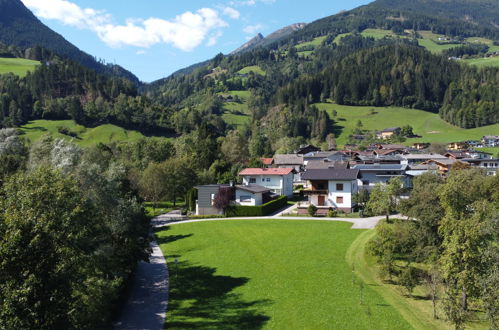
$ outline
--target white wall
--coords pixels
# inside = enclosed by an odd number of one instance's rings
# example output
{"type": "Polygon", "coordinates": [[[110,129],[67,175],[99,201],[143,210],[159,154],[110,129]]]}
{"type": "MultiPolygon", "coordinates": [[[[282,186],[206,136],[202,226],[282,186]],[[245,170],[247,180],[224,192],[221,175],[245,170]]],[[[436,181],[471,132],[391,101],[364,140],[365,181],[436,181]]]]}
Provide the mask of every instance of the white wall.
{"type": "Polygon", "coordinates": [[[356,179],[352,181],[328,181],[328,188],[329,192],[328,197],[328,204],[335,207],[342,208],[352,208],[352,194],[356,193],[358,190],[356,179]],[[343,190],[339,192],[336,188],[336,184],[343,184],[343,190]],[[336,197],[343,197],[343,203],[336,203],[336,197]]]}
{"type": "Polygon", "coordinates": [[[266,187],[267,188],[280,195],[293,196],[293,174],[291,173],[285,176],[275,175],[243,176],[243,184],[245,185],[249,184],[254,184],[266,187]],[[255,183],[251,183],[250,181],[251,177],[255,179],[255,183]]]}
{"type": "Polygon", "coordinates": [[[262,193],[257,193],[253,194],[249,192],[238,189],[236,191],[236,198],[235,203],[239,205],[251,206],[255,206],[262,205],[263,197],[262,198],[262,193]],[[244,202],[241,201],[241,196],[249,196],[250,198],[248,201],[244,202]]]}

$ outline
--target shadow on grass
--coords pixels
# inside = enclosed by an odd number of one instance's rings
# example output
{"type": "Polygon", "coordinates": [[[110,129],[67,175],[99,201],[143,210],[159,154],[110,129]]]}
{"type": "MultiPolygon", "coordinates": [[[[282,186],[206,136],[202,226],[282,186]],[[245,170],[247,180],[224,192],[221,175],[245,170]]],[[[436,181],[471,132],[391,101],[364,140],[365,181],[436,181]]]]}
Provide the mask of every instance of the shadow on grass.
{"type": "MultiPolygon", "coordinates": [[[[233,291],[249,282],[249,278],[216,275],[216,268],[195,265],[183,260],[181,255],[167,255],[170,280],[170,286],[167,319],[165,325],[166,329],[261,329],[270,318],[261,311],[262,308],[271,304],[271,300],[263,300],[245,301],[241,295],[233,291]],[[179,262],[172,262],[174,258],[179,262]]],[[[158,244],[165,244],[193,236],[189,235],[171,235],[157,238],[158,244]]]]}

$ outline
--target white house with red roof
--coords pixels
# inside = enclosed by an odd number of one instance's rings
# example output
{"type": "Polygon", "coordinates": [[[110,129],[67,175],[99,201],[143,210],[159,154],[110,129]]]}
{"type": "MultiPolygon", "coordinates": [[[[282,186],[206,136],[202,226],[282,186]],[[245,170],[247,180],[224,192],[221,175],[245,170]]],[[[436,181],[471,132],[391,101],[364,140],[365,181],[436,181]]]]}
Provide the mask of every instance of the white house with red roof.
{"type": "Polygon", "coordinates": [[[296,171],[292,168],[248,168],[243,170],[239,174],[243,180],[243,185],[256,184],[267,188],[279,195],[285,195],[289,197],[293,197],[293,176],[296,171]]]}

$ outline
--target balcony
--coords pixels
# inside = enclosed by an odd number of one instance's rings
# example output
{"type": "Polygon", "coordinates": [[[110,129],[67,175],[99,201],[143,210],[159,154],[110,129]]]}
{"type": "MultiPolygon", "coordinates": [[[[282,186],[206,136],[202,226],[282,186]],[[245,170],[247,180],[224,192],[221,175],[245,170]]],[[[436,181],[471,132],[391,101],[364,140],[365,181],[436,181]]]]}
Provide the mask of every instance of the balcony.
{"type": "Polygon", "coordinates": [[[307,189],[303,190],[304,195],[308,196],[313,195],[328,195],[329,191],[325,189],[319,190],[321,189],[307,189]]]}

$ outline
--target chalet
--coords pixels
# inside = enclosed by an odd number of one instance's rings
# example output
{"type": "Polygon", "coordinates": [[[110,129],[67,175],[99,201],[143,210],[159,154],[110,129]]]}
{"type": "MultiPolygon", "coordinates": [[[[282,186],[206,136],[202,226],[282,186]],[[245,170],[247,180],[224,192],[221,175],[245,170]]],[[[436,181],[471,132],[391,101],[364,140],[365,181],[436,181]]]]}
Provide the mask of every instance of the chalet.
{"type": "Polygon", "coordinates": [[[439,167],[435,164],[428,164],[424,165],[420,164],[415,164],[417,165],[410,165],[408,169],[405,171],[406,175],[412,178],[429,172],[432,173],[436,173],[438,174],[439,167]]]}
{"type": "Polygon", "coordinates": [[[294,152],[296,153],[294,154],[301,155],[307,154],[311,152],[316,152],[320,151],[320,148],[318,148],[312,145],[300,145],[300,148],[294,152]]]}
{"type": "Polygon", "coordinates": [[[483,136],[481,141],[482,141],[484,147],[499,147],[499,135],[494,135],[492,136],[483,136]]]}
{"type": "Polygon", "coordinates": [[[308,161],[306,166],[306,170],[313,169],[319,169],[338,168],[342,168],[346,169],[349,168],[349,162],[347,161],[332,161],[326,158],[325,159],[308,161]]]}
{"type": "Polygon", "coordinates": [[[487,175],[493,176],[497,175],[497,173],[499,170],[499,159],[476,159],[470,158],[472,159],[462,159],[463,163],[464,161],[468,163],[473,167],[476,167],[484,169],[487,175]]]}
{"type": "Polygon", "coordinates": [[[433,160],[434,159],[423,162],[422,165],[428,165],[433,164],[437,166],[438,168],[438,173],[442,175],[448,174],[451,170],[453,165],[454,166],[457,164],[461,165],[465,167],[469,167],[470,165],[469,164],[456,159],[441,159],[433,160]]]}
{"type": "Polygon", "coordinates": [[[247,186],[250,185],[260,185],[268,189],[272,192],[278,195],[284,195],[289,197],[293,197],[293,175],[296,171],[292,168],[249,168],[242,170],[239,174],[243,180],[243,185],[247,186]]]}
{"type": "Polygon", "coordinates": [[[352,212],[354,206],[353,195],[358,192],[358,186],[359,170],[355,169],[340,169],[331,168],[327,169],[310,169],[304,172],[302,176],[304,180],[308,181],[309,188],[303,191],[305,195],[309,197],[309,202],[319,208],[333,208],[348,213],[352,212]]]}
{"type": "Polygon", "coordinates": [[[426,143],[420,142],[422,143],[415,143],[412,145],[412,149],[418,150],[422,150],[426,149],[430,147],[430,143],[426,143]]]}
{"type": "Polygon", "coordinates": [[[373,151],[373,154],[377,156],[388,156],[401,155],[405,153],[405,148],[403,149],[378,149],[373,151]]]}
{"type": "Polygon", "coordinates": [[[466,150],[470,147],[469,146],[467,142],[452,142],[447,145],[447,149],[450,150],[466,150]]]}
{"type": "Polygon", "coordinates": [[[399,135],[401,131],[401,128],[399,127],[393,127],[391,128],[387,128],[381,131],[376,132],[376,137],[380,139],[387,139],[391,138],[396,135],[399,135]]]}
{"type": "Polygon", "coordinates": [[[406,146],[398,144],[382,144],[379,143],[371,145],[369,149],[374,150],[378,149],[381,150],[406,150],[407,148],[406,146]]]}
{"type": "Polygon", "coordinates": [[[361,184],[359,185],[359,189],[365,189],[370,190],[378,183],[386,184],[391,179],[395,177],[401,178],[403,183],[404,187],[410,187],[411,183],[410,179],[406,176],[405,172],[408,168],[408,166],[404,164],[361,164],[351,167],[360,171],[361,180],[361,184]]]}
{"type": "Polygon", "coordinates": [[[303,155],[304,164],[305,166],[307,165],[309,161],[320,160],[326,159],[330,161],[340,161],[348,159],[348,157],[343,154],[343,153],[335,151],[331,151],[325,152],[320,151],[318,152],[313,152],[303,155]]]}

